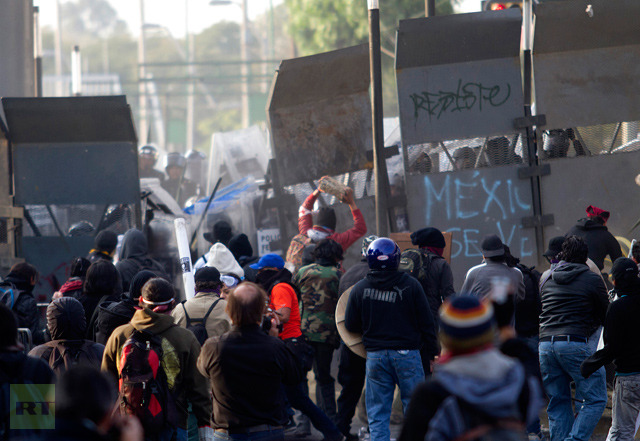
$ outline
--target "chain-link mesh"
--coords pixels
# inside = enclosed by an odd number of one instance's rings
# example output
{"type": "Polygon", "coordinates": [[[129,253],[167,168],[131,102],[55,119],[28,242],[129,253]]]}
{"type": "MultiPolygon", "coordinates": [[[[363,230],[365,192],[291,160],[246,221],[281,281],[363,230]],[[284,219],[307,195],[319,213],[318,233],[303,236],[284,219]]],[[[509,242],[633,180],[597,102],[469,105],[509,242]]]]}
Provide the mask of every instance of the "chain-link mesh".
{"type": "Polygon", "coordinates": [[[94,236],[103,229],[109,229],[121,235],[136,224],[134,205],[26,205],[25,210],[25,221],[23,225],[23,236],[37,236],[41,237],[58,236],[94,236]]]}

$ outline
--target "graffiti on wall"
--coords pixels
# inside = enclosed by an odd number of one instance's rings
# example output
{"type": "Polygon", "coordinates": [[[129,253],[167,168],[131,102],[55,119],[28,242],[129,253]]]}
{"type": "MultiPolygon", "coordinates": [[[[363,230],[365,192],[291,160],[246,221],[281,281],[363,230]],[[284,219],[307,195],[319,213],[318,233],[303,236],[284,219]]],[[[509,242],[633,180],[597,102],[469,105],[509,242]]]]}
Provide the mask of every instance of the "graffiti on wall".
{"type": "Polygon", "coordinates": [[[425,225],[435,225],[446,226],[445,231],[453,232],[452,257],[481,258],[480,244],[485,235],[494,233],[499,235],[505,244],[511,246],[513,254],[519,257],[533,256],[535,247],[532,238],[527,234],[523,234],[521,223],[522,218],[530,215],[531,210],[530,195],[525,193],[529,190],[518,179],[501,175],[500,177],[476,170],[470,173],[448,173],[444,175],[424,175],[424,207],[425,225]]]}

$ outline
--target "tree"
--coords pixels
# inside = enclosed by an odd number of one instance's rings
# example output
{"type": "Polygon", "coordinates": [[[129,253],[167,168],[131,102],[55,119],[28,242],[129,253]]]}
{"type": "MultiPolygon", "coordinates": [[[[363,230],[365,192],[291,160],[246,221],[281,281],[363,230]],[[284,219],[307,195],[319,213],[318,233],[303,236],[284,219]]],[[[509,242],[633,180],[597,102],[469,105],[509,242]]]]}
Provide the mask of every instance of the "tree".
{"type": "MultiPolygon", "coordinates": [[[[367,9],[365,1],[340,0],[285,0],[290,15],[289,28],[298,48],[303,56],[337,49],[368,42],[368,26],[367,9]]],[[[383,36],[383,45],[390,46],[391,42],[395,43],[395,33],[399,20],[424,16],[424,2],[420,0],[400,0],[386,1],[381,2],[381,32],[383,36]]],[[[436,10],[439,15],[445,15],[453,13],[452,1],[455,2],[459,0],[437,0],[436,10]]],[[[386,47],[393,53],[394,47],[386,47]]]]}

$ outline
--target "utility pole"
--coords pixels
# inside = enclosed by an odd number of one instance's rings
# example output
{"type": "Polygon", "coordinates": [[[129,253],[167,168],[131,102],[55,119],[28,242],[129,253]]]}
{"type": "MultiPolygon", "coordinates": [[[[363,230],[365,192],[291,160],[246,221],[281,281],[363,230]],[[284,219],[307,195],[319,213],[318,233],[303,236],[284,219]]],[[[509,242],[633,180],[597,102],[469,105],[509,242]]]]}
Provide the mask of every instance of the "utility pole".
{"type": "Polygon", "coordinates": [[[186,131],[185,153],[193,149],[194,142],[195,116],[195,100],[194,75],[194,56],[193,37],[189,31],[189,0],[185,0],[185,39],[187,55],[187,65],[188,79],[187,86],[186,131]]]}
{"type": "Polygon", "coordinates": [[[146,73],[145,42],[145,27],[144,0],[139,0],[140,20],[140,35],[138,41],[138,74],[139,96],[139,116],[138,139],[140,145],[143,145],[147,143],[148,132],[147,109],[146,84],[146,73]]]}
{"type": "Polygon", "coordinates": [[[369,35],[370,69],[372,96],[372,118],[375,186],[376,230],[378,236],[388,236],[387,187],[388,177],[384,150],[383,115],[382,83],[381,56],[380,23],[379,0],[368,0],[369,35]]]}
{"type": "Polygon", "coordinates": [[[250,82],[251,78],[249,63],[248,38],[248,7],[247,0],[241,0],[242,19],[241,26],[241,57],[242,61],[241,68],[242,85],[241,89],[242,117],[242,127],[245,128],[249,127],[250,123],[250,82]]]}
{"type": "Polygon", "coordinates": [[[42,79],[42,42],[40,26],[40,18],[39,7],[35,6],[33,10],[34,44],[34,55],[35,79],[35,97],[42,97],[42,86],[43,88],[42,79]]]}
{"type": "Polygon", "coordinates": [[[432,17],[436,15],[436,0],[425,0],[425,16],[428,17],[432,17]]]}

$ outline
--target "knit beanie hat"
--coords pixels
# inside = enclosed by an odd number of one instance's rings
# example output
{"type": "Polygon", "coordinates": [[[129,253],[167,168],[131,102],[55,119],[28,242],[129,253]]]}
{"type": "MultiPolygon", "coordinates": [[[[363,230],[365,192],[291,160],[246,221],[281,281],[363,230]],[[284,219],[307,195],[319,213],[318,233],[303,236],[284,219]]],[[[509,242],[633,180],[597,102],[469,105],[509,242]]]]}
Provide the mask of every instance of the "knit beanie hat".
{"type": "Polygon", "coordinates": [[[476,296],[460,295],[447,300],[442,305],[440,309],[440,339],[444,347],[452,353],[466,353],[483,346],[492,343],[495,332],[495,326],[493,314],[493,308],[490,302],[481,302],[476,296]]]}
{"type": "Polygon", "coordinates": [[[129,291],[129,297],[134,300],[136,300],[141,296],[142,288],[147,281],[158,276],[154,273],[147,270],[143,270],[138,272],[131,281],[129,291]]]}
{"type": "Polygon", "coordinates": [[[418,230],[411,234],[411,240],[412,244],[421,247],[426,247],[445,248],[446,244],[444,237],[440,230],[432,227],[429,227],[418,230]]]}
{"type": "Polygon", "coordinates": [[[314,226],[317,226],[334,231],[335,231],[337,221],[336,216],[334,209],[328,207],[324,207],[319,210],[316,218],[316,222],[314,226]]]}
{"type": "Polygon", "coordinates": [[[94,241],[94,245],[97,250],[108,252],[113,252],[116,248],[118,241],[118,237],[116,233],[112,231],[108,230],[103,230],[96,236],[94,241]]]}
{"type": "Polygon", "coordinates": [[[205,266],[216,268],[221,274],[230,273],[234,274],[240,278],[244,278],[244,271],[240,265],[239,265],[231,251],[224,245],[218,242],[212,245],[208,254],[208,260],[205,266]]]}

